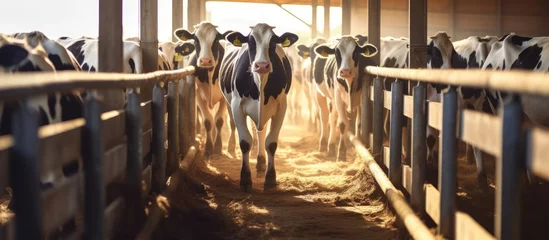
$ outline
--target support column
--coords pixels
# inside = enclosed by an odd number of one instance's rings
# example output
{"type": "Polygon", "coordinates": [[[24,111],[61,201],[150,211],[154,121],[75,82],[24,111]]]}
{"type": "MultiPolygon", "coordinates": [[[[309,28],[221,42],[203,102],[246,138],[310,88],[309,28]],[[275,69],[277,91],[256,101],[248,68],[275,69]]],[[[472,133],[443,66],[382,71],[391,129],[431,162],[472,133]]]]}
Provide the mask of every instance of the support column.
{"type": "MultiPolygon", "coordinates": [[[[158,70],[158,4],[157,0],[140,0],[140,45],[142,50],[143,64],[143,73],[152,72],[158,70]]],[[[142,101],[147,101],[152,99],[152,90],[153,84],[149,84],[141,89],[142,101]]]]}
{"type": "Polygon", "coordinates": [[[457,29],[456,28],[456,16],[455,18],[456,12],[456,6],[455,1],[457,0],[449,0],[449,8],[450,6],[449,13],[449,19],[450,27],[449,25],[450,30],[449,33],[451,37],[456,38],[457,29]]]}
{"type": "Polygon", "coordinates": [[[324,26],[323,35],[325,39],[328,39],[330,36],[330,0],[324,0],[324,5],[323,3],[324,9],[324,26]]]}
{"type": "Polygon", "coordinates": [[[378,48],[378,53],[372,58],[378,66],[380,62],[380,52],[381,50],[380,45],[380,41],[381,33],[380,35],[381,23],[380,17],[381,15],[381,0],[369,0],[368,3],[368,42],[372,44],[378,48]]]}
{"type": "Polygon", "coordinates": [[[342,35],[350,35],[351,29],[351,0],[341,0],[342,18],[342,35]]]}
{"type": "Polygon", "coordinates": [[[427,35],[427,0],[409,0],[409,27],[410,47],[410,51],[409,64],[410,68],[425,68],[426,66],[427,35]]]}
{"type": "Polygon", "coordinates": [[[175,37],[173,33],[175,30],[183,27],[183,0],[172,0],[172,41],[176,43],[179,39],[175,37]]]}
{"type": "Polygon", "coordinates": [[[312,11],[311,37],[313,39],[317,37],[318,35],[317,18],[317,14],[318,0],[313,0],[311,1],[312,11]]]}
{"type": "Polygon", "coordinates": [[[187,0],[186,29],[191,32],[193,32],[194,28],[192,27],[197,24],[201,21],[201,8],[202,0],[187,0]]]}

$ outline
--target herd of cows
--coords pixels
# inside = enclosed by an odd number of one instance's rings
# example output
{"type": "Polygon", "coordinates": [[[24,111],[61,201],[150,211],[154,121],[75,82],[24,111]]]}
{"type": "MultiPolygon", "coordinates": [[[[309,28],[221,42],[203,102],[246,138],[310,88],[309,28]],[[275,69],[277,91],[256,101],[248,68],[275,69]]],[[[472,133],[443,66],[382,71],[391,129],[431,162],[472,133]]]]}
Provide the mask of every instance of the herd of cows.
{"type": "MultiPolygon", "coordinates": [[[[206,131],[206,155],[222,152],[221,130],[227,119],[231,128],[227,151],[234,154],[237,129],[242,157],[242,164],[240,184],[243,190],[250,190],[252,184],[249,156],[254,137],[258,139],[257,171],[265,171],[265,189],[277,186],[274,159],[280,131],[287,115],[301,116],[299,97],[305,97],[309,111],[309,125],[320,131],[319,150],[341,161],[346,161],[346,138],[342,136],[348,131],[358,131],[363,78],[367,76],[364,67],[376,65],[372,57],[379,53],[382,67],[408,68],[409,42],[407,38],[382,37],[380,47],[370,44],[367,37],[362,35],[333,37],[329,39],[316,38],[309,44],[296,44],[299,36],[288,32],[278,35],[272,30],[276,27],[261,23],[252,26],[248,36],[236,31],[218,32],[217,26],[205,21],[194,26],[194,32],[179,28],[173,33],[180,41],[159,43],[158,54],[158,70],[170,70],[192,65],[197,69],[189,78],[194,78],[196,85],[196,102],[201,114],[201,125],[206,131]],[[254,136],[249,132],[248,117],[253,121],[254,136]]],[[[482,37],[472,36],[453,43],[445,32],[439,32],[427,41],[427,67],[434,69],[474,69],[497,70],[524,69],[544,72],[549,70],[549,37],[524,37],[511,33],[501,37],[490,36],[482,37]]],[[[98,40],[90,37],[49,39],[39,31],[6,35],[0,34],[0,73],[67,70],[94,72],[98,71],[98,40]]],[[[71,92],[38,96],[29,102],[40,112],[40,126],[82,117],[82,102],[85,92],[71,92]]],[[[458,87],[459,109],[469,108],[495,115],[504,93],[490,90],[458,87]]],[[[545,126],[549,125],[549,112],[545,104],[547,99],[531,96],[522,96],[524,112],[532,122],[545,126]]],[[[123,42],[124,73],[142,73],[142,56],[138,39],[132,38],[123,42]]],[[[0,105],[0,134],[10,134],[14,104],[6,103],[0,105]]],[[[105,111],[124,107],[125,95],[123,90],[113,91],[105,99],[105,111]]],[[[472,146],[477,166],[479,188],[484,189],[487,185],[482,152],[472,146]]],[[[431,162],[436,157],[438,134],[435,129],[429,128],[427,142],[431,162]]],[[[448,87],[435,84],[427,84],[427,98],[431,101],[440,101],[442,89],[448,87]]],[[[390,90],[393,79],[386,78],[384,82],[385,90],[390,90]]],[[[389,132],[385,124],[385,135],[389,132]]]]}

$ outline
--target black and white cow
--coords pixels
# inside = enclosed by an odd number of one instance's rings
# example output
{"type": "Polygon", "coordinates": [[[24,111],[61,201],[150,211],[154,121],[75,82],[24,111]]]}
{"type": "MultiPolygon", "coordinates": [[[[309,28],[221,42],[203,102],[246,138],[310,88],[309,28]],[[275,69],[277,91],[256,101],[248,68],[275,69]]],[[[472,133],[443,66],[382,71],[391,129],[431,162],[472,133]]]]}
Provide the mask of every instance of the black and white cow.
{"type": "Polygon", "coordinates": [[[273,32],[274,27],[264,23],[259,23],[252,27],[249,35],[245,36],[239,32],[230,33],[226,38],[230,43],[226,48],[226,55],[221,64],[221,85],[224,96],[228,104],[239,134],[240,142],[240,148],[242,152],[242,164],[240,184],[242,189],[246,191],[252,189],[252,182],[249,164],[249,154],[251,149],[252,137],[248,129],[246,118],[250,117],[257,128],[258,154],[256,167],[258,172],[265,169],[265,146],[267,146],[267,157],[268,161],[264,185],[265,189],[274,188],[277,184],[274,157],[278,144],[279,134],[283,124],[287,107],[287,97],[292,81],[292,71],[290,63],[284,52],[283,48],[292,46],[298,39],[297,35],[287,32],[279,36],[273,32]],[[271,120],[269,134],[265,132],[266,123],[271,120]]]}
{"type": "MultiPolygon", "coordinates": [[[[291,122],[295,123],[303,119],[302,112],[302,106],[300,101],[302,96],[305,92],[305,86],[303,81],[303,77],[301,71],[302,62],[302,58],[298,54],[298,50],[295,48],[284,48],[285,54],[290,62],[293,71],[292,75],[293,79],[292,81],[293,85],[292,90],[289,94],[289,102],[287,115],[288,115],[291,122]]],[[[306,98],[306,101],[310,102],[310,99],[306,98]]]]}
{"type": "MultiPolygon", "coordinates": [[[[345,136],[347,132],[357,128],[353,127],[349,124],[350,120],[356,121],[357,114],[360,117],[360,111],[362,80],[365,76],[364,68],[375,64],[371,57],[375,56],[378,52],[377,48],[370,44],[358,45],[357,40],[354,36],[344,36],[338,39],[335,45],[328,43],[322,44],[315,48],[319,58],[327,58],[326,64],[324,68],[325,80],[323,84],[318,86],[319,93],[331,100],[332,104],[332,112],[330,122],[331,132],[334,133],[336,122],[339,129],[340,138],[337,159],[345,162],[347,149],[346,143],[347,139],[345,136]]],[[[328,152],[335,148],[335,140],[336,132],[334,137],[331,133],[328,148],[328,152]]]]}
{"type": "MultiPolygon", "coordinates": [[[[184,29],[178,29],[174,31],[174,35],[182,41],[194,40],[195,51],[189,56],[189,65],[195,66],[195,71],[194,75],[189,75],[187,79],[194,78],[197,89],[196,96],[196,103],[200,111],[206,131],[206,140],[205,155],[209,157],[212,153],[221,154],[222,148],[221,130],[227,113],[227,106],[223,99],[219,80],[220,64],[225,55],[224,44],[226,35],[233,31],[228,31],[222,34],[217,31],[217,26],[207,21],[204,21],[194,26],[195,30],[191,33],[184,29]],[[215,110],[215,105],[219,105],[216,111],[215,110]],[[215,111],[215,116],[211,113],[215,111]]],[[[232,147],[230,140],[228,150],[235,149],[234,142],[232,147]]]]}
{"type": "Polygon", "coordinates": [[[176,42],[165,42],[159,43],[159,50],[164,53],[169,61],[171,69],[179,69],[184,67],[188,61],[190,55],[195,49],[194,44],[189,41],[186,42],[180,41],[176,42]]]}
{"type": "MultiPolygon", "coordinates": [[[[72,71],[80,71],[79,67],[74,60],[71,53],[67,51],[64,47],[54,41],[49,39],[39,31],[13,35],[20,39],[13,38],[0,34],[0,73],[35,72],[72,71]]],[[[74,119],[82,117],[82,99],[79,92],[71,93],[57,93],[36,95],[28,99],[30,104],[38,112],[38,125],[42,126],[74,119]]],[[[17,101],[9,101],[0,103],[0,135],[11,134],[12,122],[12,118],[17,101]]],[[[42,173],[40,177],[41,181],[41,187],[46,188],[51,187],[54,181],[63,177],[62,169],[55,171],[42,173]]]]}

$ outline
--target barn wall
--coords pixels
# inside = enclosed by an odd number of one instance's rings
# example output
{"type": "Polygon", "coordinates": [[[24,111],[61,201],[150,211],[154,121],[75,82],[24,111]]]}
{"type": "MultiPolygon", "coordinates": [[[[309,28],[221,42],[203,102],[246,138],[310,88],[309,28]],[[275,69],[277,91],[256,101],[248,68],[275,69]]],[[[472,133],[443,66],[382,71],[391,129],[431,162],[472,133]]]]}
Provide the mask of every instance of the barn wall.
{"type": "MultiPolygon", "coordinates": [[[[428,37],[439,31],[445,31],[455,40],[463,39],[473,35],[483,36],[488,35],[500,35],[511,32],[526,36],[549,36],[549,29],[544,23],[549,22],[549,14],[546,13],[549,8],[549,0],[486,0],[428,0],[428,37]],[[498,10],[501,12],[501,22],[498,22],[498,10]],[[497,7],[499,1],[501,5],[501,10],[497,7]]],[[[408,36],[408,0],[382,0],[381,25],[381,36],[408,36]]],[[[367,0],[353,0],[351,34],[367,34],[367,0]]]]}

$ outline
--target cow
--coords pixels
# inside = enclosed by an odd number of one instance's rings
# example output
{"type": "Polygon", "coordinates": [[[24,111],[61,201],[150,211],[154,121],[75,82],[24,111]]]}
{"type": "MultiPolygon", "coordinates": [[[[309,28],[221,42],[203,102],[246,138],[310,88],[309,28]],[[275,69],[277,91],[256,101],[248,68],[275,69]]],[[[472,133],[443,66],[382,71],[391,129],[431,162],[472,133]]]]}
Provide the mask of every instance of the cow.
{"type": "Polygon", "coordinates": [[[196,49],[193,43],[188,41],[186,42],[179,41],[177,42],[165,42],[159,43],[159,50],[164,53],[167,57],[170,63],[170,69],[180,69],[184,67],[188,61],[189,55],[196,49]]]}
{"type": "Polygon", "coordinates": [[[268,163],[266,167],[264,189],[274,188],[277,184],[274,158],[278,143],[279,134],[283,124],[287,107],[287,96],[290,90],[292,82],[292,71],[290,63],[282,48],[291,47],[299,39],[297,35],[287,32],[279,36],[274,33],[274,27],[264,23],[259,23],[251,27],[250,33],[246,36],[239,32],[234,32],[225,37],[228,42],[226,49],[227,53],[221,64],[221,85],[223,94],[230,108],[230,112],[236,125],[240,141],[240,147],[242,154],[242,164],[240,182],[241,188],[245,191],[252,190],[252,183],[249,159],[252,137],[248,129],[246,118],[250,117],[257,129],[258,151],[256,168],[258,172],[265,171],[265,146],[267,146],[267,153],[268,163]],[[270,120],[270,132],[266,134],[266,123],[270,120]]]}
{"type": "MultiPolygon", "coordinates": [[[[219,82],[219,74],[220,64],[225,54],[224,45],[225,37],[233,31],[228,31],[222,34],[217,31],[217,26],[207,21],[203,21],[194,26],[193,34],[185,29],[175,29],[174,34],[179,40],[183,41],[194,40],[195,51],[189,56],[189,65],[195,66],[195,74],[187,76],[187,79],[195,79],[197,89],[196,96],[196,103],[201,113],[204,126],[206,130],[206,139],[205,156],[210,157],[213,153],[221,155],[222,149],[221,131],[227,112],[227,106],[223,99],[219,82]],[[217,104],[218,106],[215,116],[211,114],[217,104]]],[[[236,147],[228,145],[229,150],[236,147]]]]}
{"type": "MultiPolygon", "coordinates": [[[[346,154],[347,150],[346,145],[347,138],[345,136],[347,132],[357,129],[349,124],[350,120],[355,121],[357,116],[360,116],[360,107],[362,91],[362,81],[365,76],[364,67],[376,65],[372,58],[378,53],[378,49],[374,45],[367,43],[363,45],[358,45],[357,39],[353,36],[346,35],[336,39],[335,45],[328,43],[322,44],[315,48],[318,57],[327,59],[324,69],[325,80],[322,86],[319,87],[320,94],[330,99],[332,103],[332,108],[336,110],[331,114],[330,125],[333,134],[337,122],[339,129],[340,138],[337,156],[337,161],[346,161],[346,154]]],[[[331,133],[328,146],[328,152],[335,147],[335,139],[331,133]]]]}
{"type": "MultiPolygon", "coordinates": [[[[43,33],[36,31],[31,32],[14,34],[15,38],[8,37],[7,35],[0,34],[0,73],[37,72],[74,71],[80,71],[79,65],[75,61],[73,55],[62,46],[56,42],[47,38],[43,33]]],[[[61,93],[39,94],[29,98],[29,105],[36,110],[38,114],[38,125],[42,126],[75,119],[82,117],[82,95],[79,92],[61,93]]],[[[0,102],[0,135],[11,134],[13,113],[19,100],[0,102]]],[[[58,171],[45,173],[40,176],[40,184],[41,188],[45,189],[53,187],[53,182],[58,179],[63,177],[62,169],[57,169],[58,171]]],[[[12,209],[12,200],[9,207],[12,209]]]]}
{"type": "MultiPolygon", "coordinates": [[[[303,118],[302,113],[302,109],[300,101],[302,95],[300,95],[304,92],[304,84],[302,80],[301,70],[302,60],[299,56],[295,48],[284,48],[285,54],[290,62],[293,71],[292,75],[293,79],[293,86],[292,90],[289,94],[289,103],[288,110],[289,120],[295,123],[303,118]]],[[[311,101],[307,97],[306,101],[311,101]]],[[[310,104],[307,105],[310,107],[310,104]]]]}

